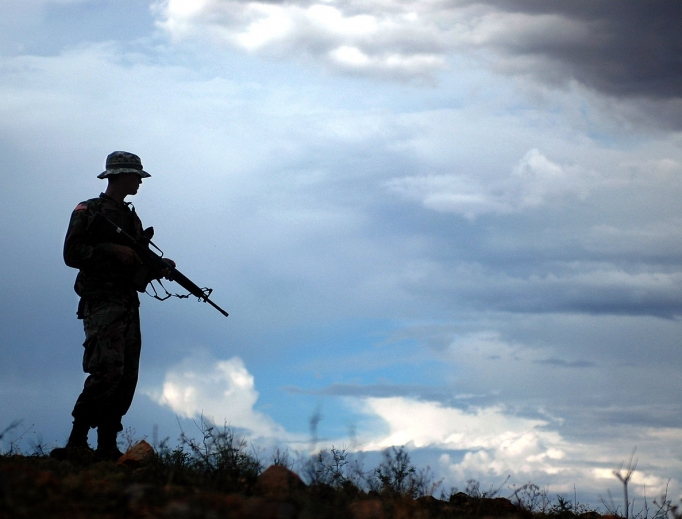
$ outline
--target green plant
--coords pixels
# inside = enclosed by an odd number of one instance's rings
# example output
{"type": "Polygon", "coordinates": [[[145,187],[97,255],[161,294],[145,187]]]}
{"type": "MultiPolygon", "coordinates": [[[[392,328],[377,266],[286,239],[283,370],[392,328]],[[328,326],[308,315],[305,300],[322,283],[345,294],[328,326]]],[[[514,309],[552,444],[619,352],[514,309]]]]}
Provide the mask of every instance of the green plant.
{"type": "Polygon", "coordinates": [[[509,498],[515,506],[523,510],[533,513],[545,514],[550,508],[551,502],[546,489],[542,489],[537,485],[529,482],[519,487],[512,486],[513,491],[509,498]]]}
{"type": "Polygon", "coordinates": [[[15,420],[8,425],[5,429],[0,432],[0,442],[8,445],[7,450],[2,453],[5,455],[10,456],[14,454],[18,454],[20,450],[19,444],[26,434],[31,431],[32,427],[25,428],[18,436],[11,439],[7,439],[11,432],[17,429],[21,426],[22,422],[21,420],[15,420]]]}
{"type": "Polygon", "coordinates": [[[488,490],[481,490],[480,486],[480,482],[474,479],[467,480],[467,485],[464,491],[464,493],[471,497],[475,498],[484,499],[491,499],[497,497],[501,492],[507,482],[511,478],[508,475],[504,482],[497,488],[491,485],[488,490]]]}
{"type": "Polygon", "coordinates": [[[277,447],[274,452],[271,459],[273,465],[278,466],[282,466],[290,470],[292,469],[293,463],[290,457],[288,450],[281,451],[279,447],[277,447]]]}
{"type": "Polygon", "coordinates": [[[361,465],[345,447],[339,448],[332,446],[330,450],[323,449],[303,462],[303,470],[304,478],[311,484],[324,484],[336,489],[354,487],[359,488],[363,485],[364,475],[361,465]]]}
{"type": "Polygon", "coordinates": [[[404,446],[398,447],[393,447],[385,450],[382,454],[383,459],[379,466],[368,476],[368,485],[370,489],[385,494],[398,495],[415,498],[433,494],[441,484],[443,480],[435,481],[430,467],[419,470],[412,464],[409,455],[404,446]]]}
{"type": "Polygon", "coordinates": [[[167,454],[167,459],[177,468],[182,468],[186,473],[189,468],[194,474],[214,488],[226,491],[233,491],[250,487],[262,470],[262,466],[258,458],[254,453],[249,451],[247,442],[244,438],[237,436],[234,430],[226,425],[220,428],[211,423],[202,417],[199,423],[194,422],[200,433],[201,438],[197,440],[181,431],[180,446],[167,454]]]}

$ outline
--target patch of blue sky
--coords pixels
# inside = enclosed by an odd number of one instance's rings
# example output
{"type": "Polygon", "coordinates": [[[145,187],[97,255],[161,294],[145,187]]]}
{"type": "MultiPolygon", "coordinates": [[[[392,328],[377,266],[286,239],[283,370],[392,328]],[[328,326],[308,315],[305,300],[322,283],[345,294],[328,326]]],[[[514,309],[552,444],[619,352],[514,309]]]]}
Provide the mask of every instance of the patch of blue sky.
{"type": "Polygon", "coordinates": [[[415,340],[389,340],[397,324],[379,320],[345,322],[320,328],[299,331],[293,337],[283,337],[291,343],[285,354],[281,348],[275,359],[246,365],[255,380],[255,386],[260,395],[257,408],[290,430],[306,430],[311,414],[320,401],[331,410],[328,415],[333,417],[335,435],[356,418],[342,401],[344,397],[387,396],[394,394],[419,394],[445,378],[442,364],[429,356],[415,340]]]}
{"type": "Polygon", "coordinates": [[[29,54],[43,56],[55,56],[66,48],[106,41],[131,41],[144,38],[154,30],[154,20],[151,14],[148,3],[135,0],[108,0],[93,2],[48,2],[43,5],[33,5],[27,8],[30,12],[23,12],[20,6],[10,19],[12,24],[1,24],[6,36],[0,40],[0,47],[4,53],[12,55],[29,54]],[[12,44],[2,42],[9,36],[12,44]],[[36,22],[36,13],[41,21],[36,22]]]}
{"type": "Polygon", "coordinates": [[[390,339],[396,330],[402,327],[401,323],[378,319],[376,320],[357,320],[345,321],[322,329],[306,337],[300,345],[300,352],[296,356],[300,370],[317,373],[320,379],[335,383],[357,381],[366,383],[380,379],[392,379],[394,374],[399,373],[399,378],[407,383],[419,383],[423,380],[409,375],[417,372],[413,368],[429,360],[423,358],[417,342],[411,339],[390,339]]]}

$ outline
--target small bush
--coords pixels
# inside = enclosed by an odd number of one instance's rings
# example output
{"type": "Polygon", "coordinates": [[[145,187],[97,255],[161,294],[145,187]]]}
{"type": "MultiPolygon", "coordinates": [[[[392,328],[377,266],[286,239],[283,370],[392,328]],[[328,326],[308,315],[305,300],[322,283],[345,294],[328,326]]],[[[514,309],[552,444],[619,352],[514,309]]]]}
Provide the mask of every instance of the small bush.
{"type": "Polygon", "coordinates": [[[220,428],[202,418],[200,422],[196,424],[201,436],[199,440],[192,438],[182,430],[179,445],[172,449],[167,446],[167,439],[161,442],[158,449],[157,474],[167,476],[167,483],[186,484],[228,492],[247,491],[252,486],[262,469],[260,461],[248,448],[247,442],[226,425],[220,428]]]}
{"type": "Polygon", "coordinates": [[[290,457],[288,450],[281,451],[279,447],[274,451],[271,460],[273,465],[278,466],[282,466],[290,470],[292,469],[293,463],[290,457]]]}
{"type": "Polygon", "coordinates": [[[311,485],[328,485],[335,489],[347,488],[354,487],[359,489],[363,486],[364,474],[361,465],[345,447],[339,448],[332,446],[330,450],[323,450],[303,462],[302,467],[303,476],[311,485]]]}
{"type": "Polygon", "coordinates": [[[403,446],[386,449],[382,454],[383,458],[381,463],[368,477],[369,488],[380,493],[415,498],[432,495],[441,484],[443,480],[435,481],[429,467],[419,470],[412,464],[409,455],[403,446]]]}
{"type": "Polygon", "coordinates": [[[515,506],[523,510],[533,513],[539,513],[544,514],[549,511],[552,499],[548,497],[547,489],[540,489],[539,486],[529,482],[519,487],[512,487],[513,491],[509,498],[515,506]]]}

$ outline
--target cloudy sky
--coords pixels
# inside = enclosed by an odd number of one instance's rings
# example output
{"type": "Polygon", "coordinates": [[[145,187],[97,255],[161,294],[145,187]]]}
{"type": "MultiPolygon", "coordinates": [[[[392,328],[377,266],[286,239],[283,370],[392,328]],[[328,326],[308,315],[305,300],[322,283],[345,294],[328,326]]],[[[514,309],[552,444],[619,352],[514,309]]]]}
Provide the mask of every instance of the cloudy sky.
{"type": "Polygon", "coordinates": [[[313,436],[319,446],[344,445],[370,453],[401,444],[454,487],[473,477],[487,484],[530,482],[589,501],[620,489],[612,473],[637,447],[636,495],[657,496],[670,478],[671,495],[679,497],[682,479],[682,321],[682,4],[673,0],[653,2],[502,0],[270,0],[4,0],[0,5],[0,291],[0,428],[21,419],[25,440],[61,445],[70,431],[70,411],[82,385],[82,323],[75,318],[74,272],[62,263],[61,248],[70,213],[79,202],[98,195],[105,185],[96,178],[111,150],[136,152],[151,175],[133,200],[144,224],[156,227],[156,242],[197,284],[214,288],[213,299],[231,313],[227,319],[207,305],[190,300],[157,301],[142,295],[144,348],[137,397],[124,423],[140,436],[176,437],[201,415],[240,429],[257,443],[307,449],[313,436]]]}

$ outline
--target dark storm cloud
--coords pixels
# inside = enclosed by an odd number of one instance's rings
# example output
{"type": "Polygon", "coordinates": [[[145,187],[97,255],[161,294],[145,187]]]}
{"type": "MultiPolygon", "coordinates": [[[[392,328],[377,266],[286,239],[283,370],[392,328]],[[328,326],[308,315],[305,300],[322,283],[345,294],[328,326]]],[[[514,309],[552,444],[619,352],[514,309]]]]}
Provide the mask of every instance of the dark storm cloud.
{"type": "Polygon", "coordinates": [[[159,27],[171,35],[176,42],[188,38],[208,38],[212,41],[262,54],[278,60],[301,59],[340,73],[434,86],[456,62],[458,73],[467,73],[458,58],[466,55],[468,65],[491,67],[497,72],[532,79],[524,85],[533,89],[533,82],[557,87],[578,83],[610,98],[593,100],[607,113],[636,124],[678,128],[682,122],[682,6],[670,1],[652,3],[580,0],[575,2],[528,0],[466,0],[462,2],[383,2],[379,0],[319,2],[307,0],[267,3],[242,0],[208,0],[194,10],[183,9],[181,2],[167,3],[156,12],[159,27]],[[266,24],[273,30],[263,30],[266,24]]]}
{"type": "MultiPolygon", "coordinates": [[[[483,307],[513,312],[532,313],[557,312],[580,313],[596,315],[604,314],[613,315],[647,315],[665,318],[673,318],[682,315],[682,300],[679,295],[677,287],[673,283],[668,287],[638,287],[627,283],[599,286],[599,279],[593,279],[594,287],[580,280],[568,280],[556,284],[550,281],[539,285],[528,283],[526,287],[519,287],[516,291],[505,294],[497,292],[498,297],[490,299],[481,293],[481,301],[483,307]]],[[[604,272],[605,277],[609,274],[604,272]]]]}
{"type": "Polygon", "coordinates": [[[584,360],[572,361],[566,361],[555,357],[551,357],[546,359],[534,361],[534,363],[539,364],[555,366],[559,367],[576,368],[583,368],[594,367],[595,363],[588,361],[584,360]]]}
{"type": "Polygon", "coordinates": [[[587,29],[587,37],[558,39],[553,32],[515,30],[512,38],[500,42],[505,51],[511,54],[548,58],[553,66],[535,70],[539,77],[555,77],[559,66],[565,79],[574,79],[608,95],[640,97],[655,99],[679,99],[682,95],[682,3],[674,1],[636,2],[578,0],[569,2],[557,0],[492,0],[486,2],[505,12],[535,15],[556,15],[578,23],[587,29]]]}
{"type": "Polygon", "coordinates": [[[305,389],[293,386],[284,389],[291,394],[302,394],[326,396],[337,396],[363,398],[361,397],[388,398],[397,396],[414,398],[422,400],[439,401],[448,401],[452,400],[452,389],[429,386],[402,384],[370,384],[366,385],[352,384],[332,384],[328,386],[320,389],[305,389]]]}
{"type": "Polygon", "coordinates": [[[621,431],[629,429],[630,431],[641,430],[641,438],[631,437],[632,446],[653,438],[645,438],[653,429],[680,428],[680,405],[676,403],[663,404],[655,402],[649,402],[645,404],[632,404],[617,402],[608,402],[601,403],[585,402],[581,405],[563,405],[559,404],[552,407],[552,413],[562,418],[563,422],[560,426],[561,433],[566,437],[576,441],[599,442],[611,442],[621,431]],[[584,424],[592,424],[587,429],[584,424]]]}

